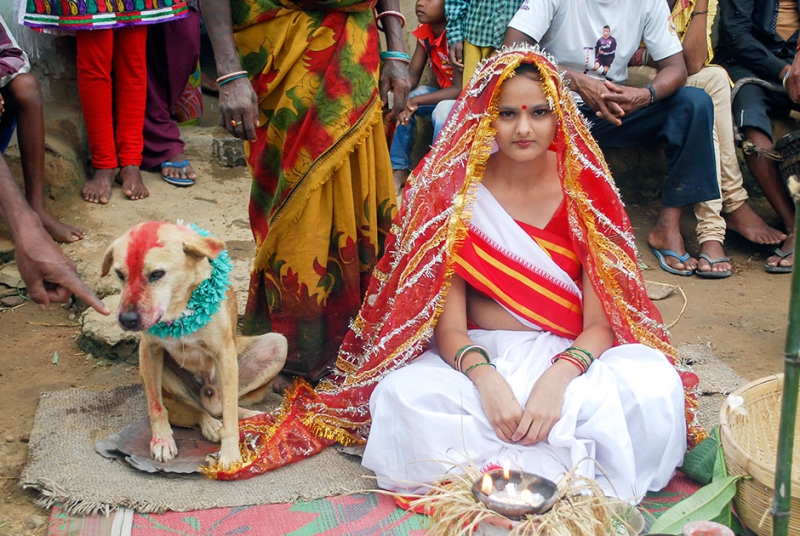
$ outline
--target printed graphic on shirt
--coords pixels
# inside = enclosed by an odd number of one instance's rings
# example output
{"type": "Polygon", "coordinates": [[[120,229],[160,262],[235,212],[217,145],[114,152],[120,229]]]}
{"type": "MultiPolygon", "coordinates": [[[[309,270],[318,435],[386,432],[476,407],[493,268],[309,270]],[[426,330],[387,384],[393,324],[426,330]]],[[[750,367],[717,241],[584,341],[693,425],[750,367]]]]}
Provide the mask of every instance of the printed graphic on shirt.
{"type": "Polygon", "coordinates": [[[611,34],[611,29],[609,25],[605,25],[602,30],[602,36],[598,39],[593,47],[584,47],[586,54],[586,62],[584,74],[588,73],[589,70],[593,70],[606,77],[614,61],[616,53],[617,45],[616,39],[611,34]]]}

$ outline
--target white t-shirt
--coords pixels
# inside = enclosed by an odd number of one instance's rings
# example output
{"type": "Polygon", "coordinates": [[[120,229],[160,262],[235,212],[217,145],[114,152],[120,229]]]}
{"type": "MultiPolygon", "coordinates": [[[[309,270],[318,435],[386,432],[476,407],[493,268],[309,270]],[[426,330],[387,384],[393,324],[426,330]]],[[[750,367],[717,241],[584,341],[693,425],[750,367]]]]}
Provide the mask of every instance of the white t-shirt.
{"type": "Polygon", "coordinates": [[[588,74],[598,79],[608,79],[621,84],[626,83],[628,76],[628,62],[643,40],[651,57],[657,61],[682,51],[682,46],[669,19],[670,11],[665,0],[525,0],[520,9],[510,22],[509,26],[528,35],[535,40],[564,67],[588,74]]]}

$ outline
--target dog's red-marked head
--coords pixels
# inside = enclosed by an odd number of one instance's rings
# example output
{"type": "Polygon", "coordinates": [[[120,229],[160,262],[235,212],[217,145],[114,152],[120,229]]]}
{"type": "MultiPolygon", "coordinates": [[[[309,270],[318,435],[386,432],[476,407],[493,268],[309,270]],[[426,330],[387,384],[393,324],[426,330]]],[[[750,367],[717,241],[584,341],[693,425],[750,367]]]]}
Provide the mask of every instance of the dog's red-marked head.
{"type": "Polygon", "coordinates": [[[111,244],[105,254],[102,272],[104,276],[113,270],[123,285],[118,316],[118,320],[124,329],[137,331],[146,330],[161,320],[167,321],[177,319],[184,310],[193,290],[210,275],[211,267],[208,258],[216,258],[225,247],[224,242],[216,238],[202,236],[188,227],[162,222],[145,222],[135,226],[111,244]]]}

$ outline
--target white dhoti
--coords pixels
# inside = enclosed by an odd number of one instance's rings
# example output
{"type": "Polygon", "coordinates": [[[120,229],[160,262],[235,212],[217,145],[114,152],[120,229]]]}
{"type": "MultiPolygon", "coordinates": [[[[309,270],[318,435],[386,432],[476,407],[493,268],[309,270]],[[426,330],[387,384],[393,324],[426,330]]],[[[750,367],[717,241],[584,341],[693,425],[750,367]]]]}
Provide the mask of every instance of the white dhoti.
{"type": "MultiPolygon", "coordinates": [[[[679,376],[663,354],[644,345],[630,344],[609,349],[581,376],[573,380],[566,391],[561,417],[551,430],[547,441],[529,447],[505,442],[497,437],[482,408],[478,391],[469,379],[444,362],[434,349],[425,352],[412,363],[381,380],[370,400],[372,425],[362,464],[376,473],[379,487],[403,493],[425,493],[428,485],[469,464],[482,468],[488,465],[510,463],[511,468],[541,475],[554,481],[578,464],[578,473],[597,480],[607,495],[638,502],[647,491],[664,488],[682,460],[686,447],[683,390],[679,376]]],[[[498,370],[508,382],[523,409],[534,383],[550,365],[550,358],[570,346],[570,340],[545,332],[469,330],[470,339],[488,350],[498,370]]]]}

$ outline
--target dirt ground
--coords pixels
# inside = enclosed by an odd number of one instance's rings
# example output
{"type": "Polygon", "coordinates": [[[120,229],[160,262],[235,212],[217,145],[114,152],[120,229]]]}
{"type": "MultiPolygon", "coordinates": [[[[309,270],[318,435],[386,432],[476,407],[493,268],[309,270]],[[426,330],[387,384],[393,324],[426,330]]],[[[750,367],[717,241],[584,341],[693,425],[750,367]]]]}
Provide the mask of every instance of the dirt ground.
{"type": "MultiPolygon", "coordinates": [[[[74,387],[102,390],[139,381],[135,365],[98,359],[82,352],[75,343],[80,330],[77,311],[60,305],[43,312],[29,302],[12,309],[0,309],[0,397],[4,408],[0,415],[0,535],[45,534],[49,512],[35,505],[35,493],[21,489],[19,479],[26,460],[28,440],[41,393],[74,387]]],[[[767,248],[749,244],[738,236],[728,236],[727,250],[735,266],[734,276],[720,281],[672,276],[659,269],[644,240],[658,210],[657,206],[629,207],[643,261],[651,268],[645,271],[645,279],[680,286],[686,294],[686,303],[678,292],[657,303],[666,323],[678,322],[671,329],[674,343],[701,343],[711,345],[715,354],[748,381],[781,371],[787,324],[790,276],[766,274],[763,269],[767,248]]],[[[194,187],[179,190],[161,181],[154,172],[144,177],[152,195],[148,199],[132,202],[124,198],[119,187],[114,190],[112,201],[106,206],[93,206],[76,196],[53,204],[52,211],[69,223],[86,227],[87,235],[83,242],[63,247],[78,263],[80,273],[91,286],[103,294],[112,283],[99,280],[101,257],[110,241],[136,222],[153,219],[194,221],[235,246],[234,261],[246,269],[253,254],[246,209],[249,181],[245,168],[222,168],[211,162],[211,141],[216,131],[208,109],[201,125],[184,129],[187,153],[201,178],[194,187]]],[[[762,201],[754,203],[756,210],[774,224],[768,204],[762,201]]],[[[684,217],[684,237],[694,236],[691,213],[684,217]]],[[[246,290],[246,277],[240,277],[234,282],[239,293],[246,290]]]]}

